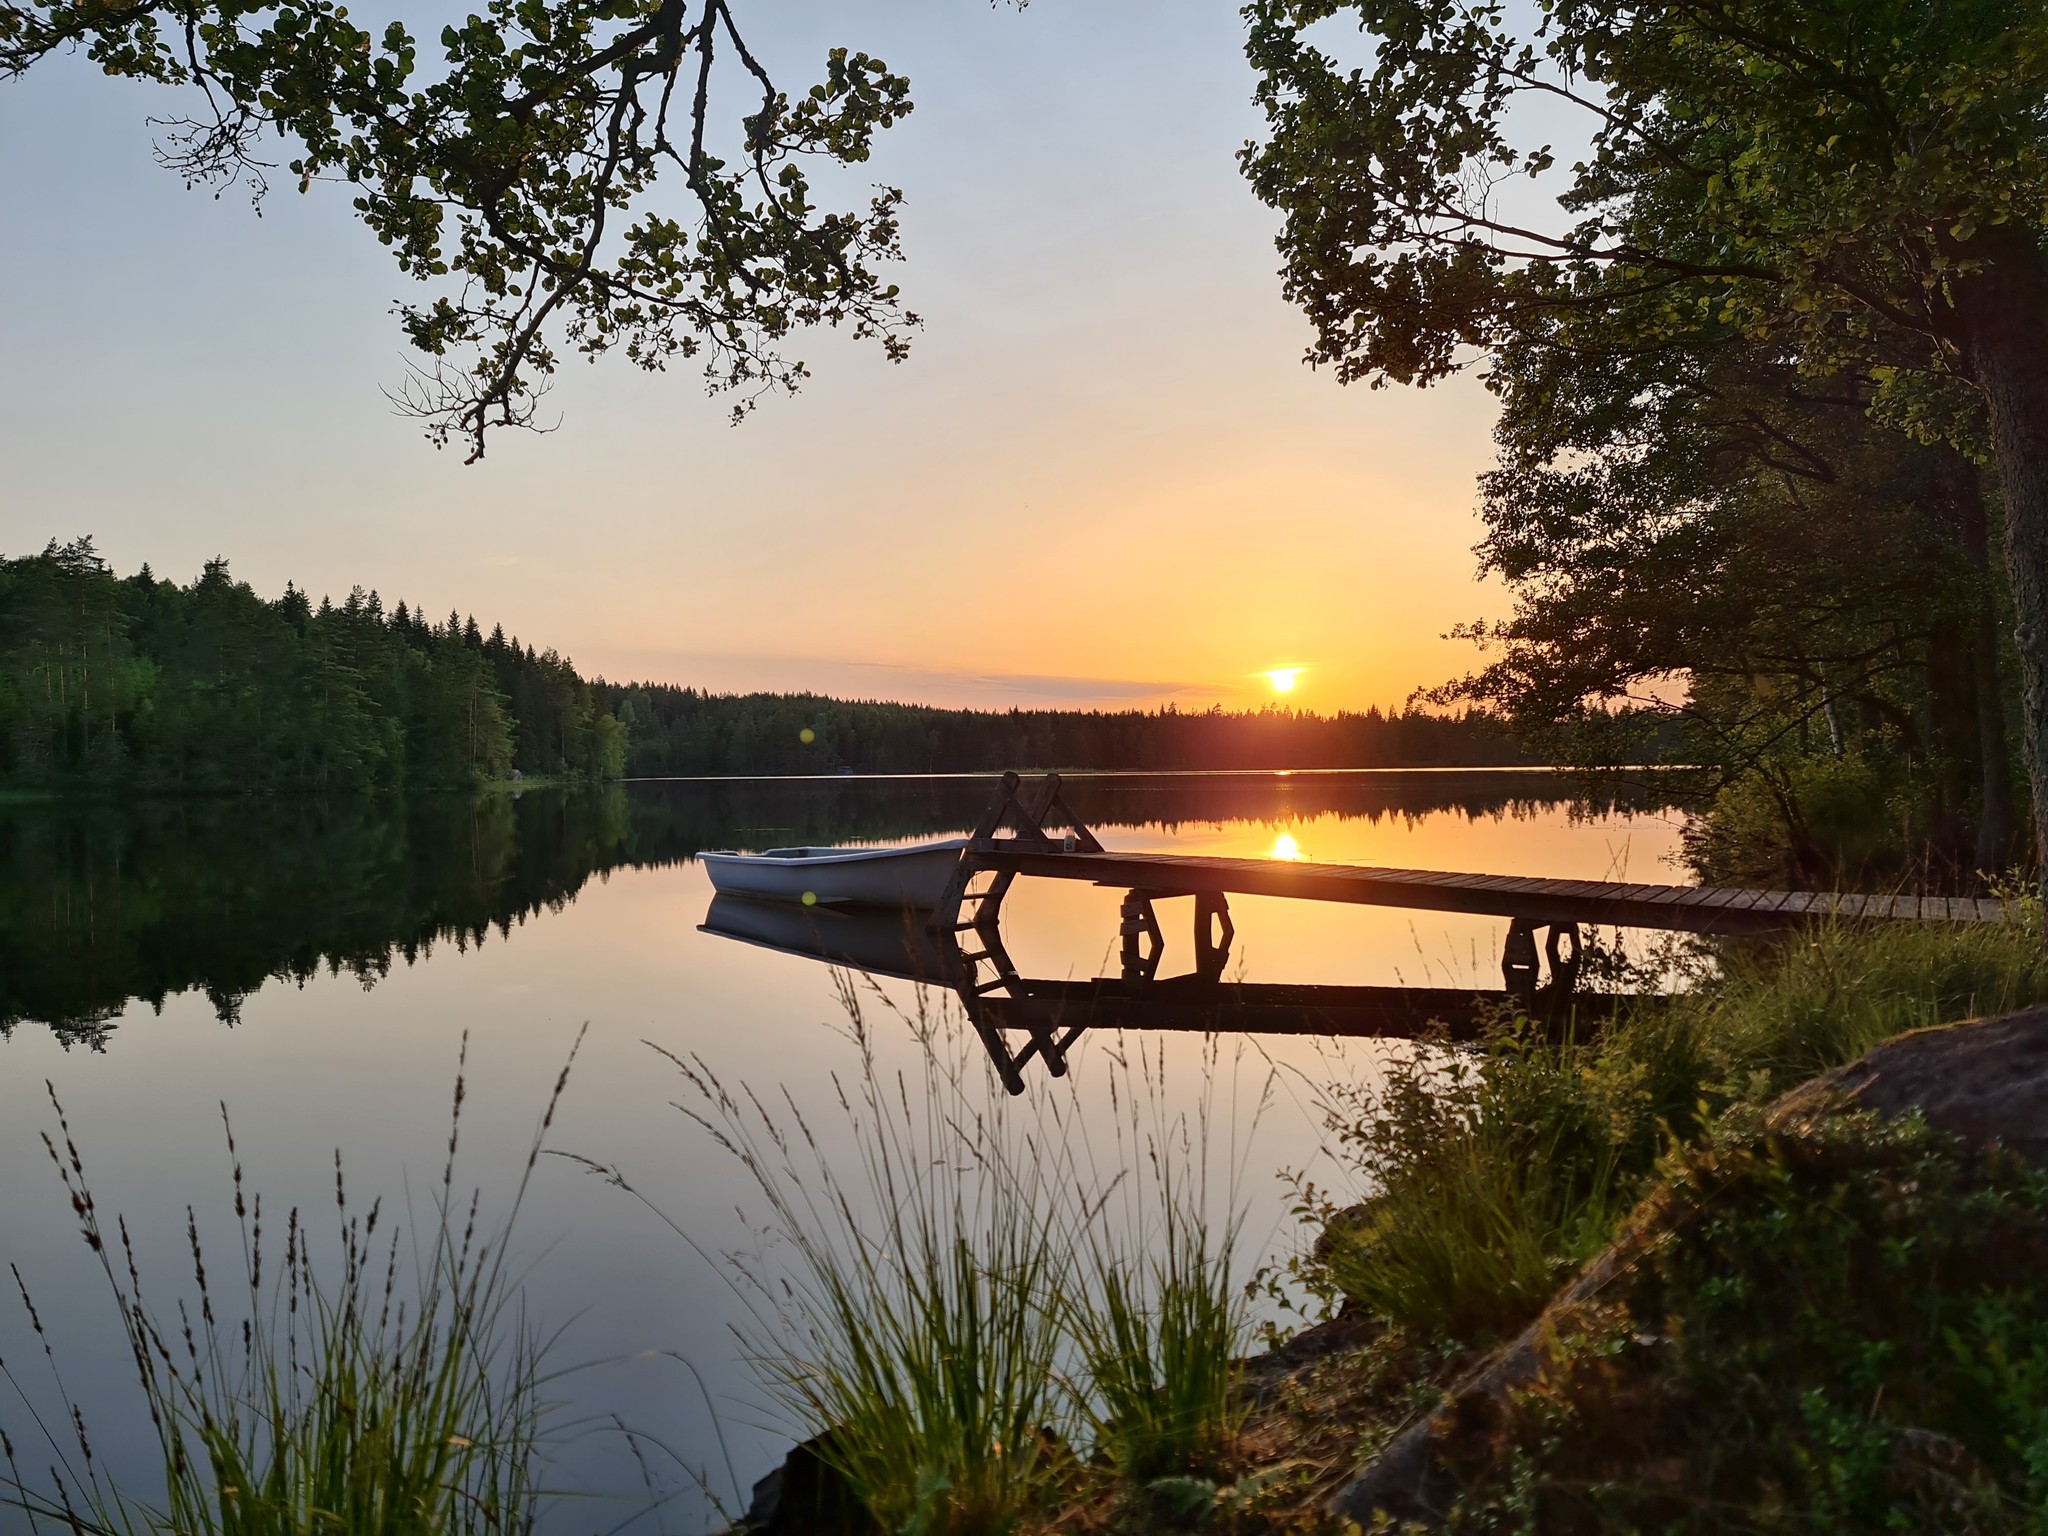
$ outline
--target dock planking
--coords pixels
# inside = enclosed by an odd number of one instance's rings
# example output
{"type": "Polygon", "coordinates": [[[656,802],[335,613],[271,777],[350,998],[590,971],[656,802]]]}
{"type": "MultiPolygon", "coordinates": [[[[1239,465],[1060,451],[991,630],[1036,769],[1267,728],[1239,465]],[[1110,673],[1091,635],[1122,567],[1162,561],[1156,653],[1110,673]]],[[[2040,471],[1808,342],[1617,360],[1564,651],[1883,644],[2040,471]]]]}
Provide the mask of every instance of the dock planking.
{"type": "Polygon", "coordinates": [[[1017,876],[1079,880],[1162,898],[1203,893],[1264,896],[1473,914],[1548,923],[1569,922],[1735,936],[1764,934],[1827,919],[1968,923],[2007,921],[2011,911],[1997,900],[1768,891],[1521,877],[1262,859],[1084,850],[1067,851],[1029,839],[985,838],[969,846],[977,866],[1017,876]]]}
{"type": "Polygon", "coordinates": [[[1327,864],[1290,860],[1111,851],[1065,803],[1058,774],[1048,774],[1026,798],[1017,774],[1005,773],[926,928],[1008,1091],[1024,1092],[1023,1067],[1038,1058],[1054,1076],[1065,1074],[1067,1049],[1090,1027],[1413,1036],[1424,1031],[1467,1040],[1505,1010],[1566,1030],[1640,1000],[1576,992],[1584,926],[1632,927],[1726,936],[1762,936],[1824,921],[1990,923],[2013,920],[2014,911],[1996,900],[1726,889],[1327,864]],[[1508,919],[1500,991],[1250,984],[1224,980],[1235,928],[1227,900],[1233,894],[1470,914],[1508,919]],[[1018,877],[1078,880],[1122,891],[1120,976],[1052,982],[1021,975],[1007,954],[999,928],[1003,900],[1018,877]],[[1166,941],[1153,903],[1176,896],[1194,896],[1195,971],[1183,976],[1159,976],[1166,941]],[[1005,1031],[1030,1035],[1022,1049],[1011,1050],[1005,1031]],[[1071,829],[1056,839],[1047,829],[1058,823],[1071,829]]]}

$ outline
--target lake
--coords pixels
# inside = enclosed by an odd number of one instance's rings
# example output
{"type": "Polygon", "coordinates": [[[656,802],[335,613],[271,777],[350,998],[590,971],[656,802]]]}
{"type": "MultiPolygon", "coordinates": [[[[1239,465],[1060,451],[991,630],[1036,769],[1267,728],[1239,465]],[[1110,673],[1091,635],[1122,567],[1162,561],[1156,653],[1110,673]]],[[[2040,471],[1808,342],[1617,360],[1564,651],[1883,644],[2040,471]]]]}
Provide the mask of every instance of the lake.
{"type": "MultiPolygon", "coordinates": [[[[157,1301],[182,1293],[187,1204],[222,1256],[232,1227],[220,1105],[231,1112],[243,1162],[270,1209],[332,1210],[336,1148],[354,1194],[423,1204],[440,1173],[460,1041],[470,1039],[461,1172],[502,1210],[555,1077],[581,1027],[589,1030],[549,1144],[621,1168],[707,1253],[746,1244],[746,1176],[675,1108],[677,1074],[647,1042],[820,1109],[851,1060],[824,965],[699,931],[711,896],[699,850],[911,840],[967,829],[989,797],[988,778],[636,782],[603,790],[380,802],[215,800],[0,806],[0,1246],[33,1291],[101,1455],[113,1465],[146,1467],[147,1434],[117,1321],[38,1137],[55,1124],[44,1082],[62,1099],[102,1210],[127,1212],[157,1301]]],[[[543,1159],[517,1228],[533,1314],[566,1330],[557,1352],[566,1418],[614,1415],[673,1455],[649,1455],[668,1502],[626,1528],[697,1532],[716,1522],[687,1474],[701,1469],[727,1504],[779,1457],[789,1438],[750,1383],[729,1330],[741,1310],[717,1269],[641,1205],[567,1160],[543,1159]]],[[[1075,775],[1067,798],[1110,848],[1676,883],[1682,816],[1648,792],[1589,800],[1542,771],[1478,770],[1169,776],[1075,775]]],[[[1233,898],[1235,965],[1249,981],[1498,986],[1502,922],[1451,915],[1233,898]]],[[[1222,1097],[1271,1099],[1252,1136],[1237,1132],[1253,1261],[1294,1242],[1276,1172],[1317,1160],[1316,1083],[1373,1068],[1375,1045],[1276,1038],[1226,1046],[1222,1097]]],[[[1063,881],[1021,881],[1003,908],[1010,949],[1027,974],[1113,974],[1119,893],[1063,881]]],[[[648,1505],[638,1465],[618,1433],[594,1424],[559,1447],[555,1480],[588,1494],[556,1512],[561,1532],[611,1530],[648,1505]]],[[[1175,1035],[1154,1040],[1172,1092],[1193,1103],[1204,1042],[1175,1035]]],[[[17,1369],[36,1354],[20,1307],[0,1304],[0,1356],[17,1369]]],[[[1077,1052],[1068,1088],[1085,1106],[1100,1089],[1106,1037],[1077,1052]]],[[[0,1395],[0,1420],[20,1447],[35,1441],[22,1404],[0,1395]]],[[[907,1059],[909,1033],[881,1018],[882,1052],[907,1059]]],[[[1187,959],[1184,937],[1169,925],[1168,971],[1187,959]]],[[[882,994],[909,1007],[913,984],[889,981],[882,994]]]]}

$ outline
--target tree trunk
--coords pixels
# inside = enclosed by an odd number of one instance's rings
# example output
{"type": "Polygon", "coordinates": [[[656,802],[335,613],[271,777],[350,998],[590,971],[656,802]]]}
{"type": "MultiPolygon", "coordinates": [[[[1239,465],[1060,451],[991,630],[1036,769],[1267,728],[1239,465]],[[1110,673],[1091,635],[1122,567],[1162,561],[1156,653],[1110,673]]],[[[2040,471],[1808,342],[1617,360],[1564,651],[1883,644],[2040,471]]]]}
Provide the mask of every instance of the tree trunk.
{"type": "Polygon", "coordinates": [[[1981,844],[1981,790],[1984,780],[1978,700],[1977,636],[1972,612],[1943,610],[1929,630],[1926,663],[1929,809],[1930,813],[1924,879],[1937,881],[1944,893],[1970,881],[1978,865],[1972,858],[1973,848],[1981,844]]]}
{"type": "Polygon", "coordinates": [[[1986,401],[2004,516],[2004,551],[2013,600],[2023,713],[2022,745],[2031,793],[2036,863],[2048,848],[2048,268],[2027,232],[2006,225],[1979,236],[1983,266],[1958,286],[1957,301],[1969,363],[1986,401]]]}
{"type": "Polygon", "coordinates": [[[1955,495],[1963,547],[1976,577],[1971,644],[1980,785],[1978,826],[1973,866],[1980,873],[1996,874],[2004,871],[2012,857],[2016,824],[2004,703],[2004,684],[1999,669],[2000,638],[1989,548],[1988,522],[1980,476],[1975,466],[1958,454],[1955,495]]]}

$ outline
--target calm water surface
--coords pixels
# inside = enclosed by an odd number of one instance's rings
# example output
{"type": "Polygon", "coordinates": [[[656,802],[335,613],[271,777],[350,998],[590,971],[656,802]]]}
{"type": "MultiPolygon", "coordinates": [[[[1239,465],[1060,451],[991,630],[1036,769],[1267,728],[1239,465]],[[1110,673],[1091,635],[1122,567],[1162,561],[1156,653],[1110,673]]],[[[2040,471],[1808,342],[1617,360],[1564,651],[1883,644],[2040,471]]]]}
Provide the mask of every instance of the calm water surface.
{"type": "MultiPolygon", "coordinates": [[[[180,1292],[185,1205],[225,1242],[227,1167],[218,1106],[232,1110],[246,1168],[272,1208],[330,1209],[336,1147],[357,1194],[421,1201],[438,1173],[460,1038],[471,1038],[464,1172],[490,1194],[508,1195],[545,1096],[580,1026],[590,1025],[552,1144],[622,1168],[711,1251],[744,1243],[745,1177],[672,1107],[679,1086],[648,1040],[819,1108],[847,1063],[828,973],[819,964],[699,932],[710,896],[698,849],[907,840],[966,829],[988,796],[984,780],[648,782],[606,792],[390,805],[214,802],[0,810],[0,1241],[36,1295],[103,1456],[141,1467],[146,1434],[111,1310],[38,1137],[53,1124],[44,1082],[64,1100],[103,1209],[128,1212],[160,1302],[180,1292]]],[[[1686,880],[1675,861],[1682,818],[1649,798],[1587,803],[1546,775],[1484,772],[1072,778],[1068,798],[1111,848],[1276,857],[1587,879],[1686,880]]],[[[585,1365],[559,1384],[570,1414],[616,1415],[702,1469],[727,1501],[775,1460],[787,1438],[749,1383],[728,1331],[740,1309],[715,1271],[646,1210],[567,1162],[544,1161],[520,1223],[533,1310],[568,1329],[556,1359],[585,1365]]],[[[1233,897],[1237,962],[1249,980],[1498,986],[1499,922],[1233,897]]],[[[1291,1243],[1275,1169],[1308,1165],[1318,1150],[1311,1084],[1372,1066],[1371,1046],[1262,1040],[1236,1080],[1248,1099],[1280,1068],[1275,1095],[1247,1148],[1249,1232],[1261,1254],[1291,1243]]],[[[1005,936],[1028,974],[1081,976],[1113,972],[1118,892],[1024,880],[1005,904],[1005,936]]],[[[641,1506],[640,1475],[617,1434],[590,1432],[561,1448],[557,1480],[595,1494],[559,1511],[560,1531],[610,1530],[641,1506]]],[[[630,1528],[702,1531],[713,1518],[687,1493],[630,1528]]],[[[1193,1098],[1200,1040],[1162,1040],[1172,1091],[1193,1098]]],[[[32,1358],[18,1305],[0,1305],[0,1359],[32,1358]]],[[[1187,960],[1178,912],[1163,904],[1170,972],[1187,960]]],[[[19,1446],[33,1437],[20,1405],[0,1395],[0,1419],[19,1446]]],[[[1086,1052],[1076,1057],[1075,1092],[1101,1089],[1086,1052]]]]}

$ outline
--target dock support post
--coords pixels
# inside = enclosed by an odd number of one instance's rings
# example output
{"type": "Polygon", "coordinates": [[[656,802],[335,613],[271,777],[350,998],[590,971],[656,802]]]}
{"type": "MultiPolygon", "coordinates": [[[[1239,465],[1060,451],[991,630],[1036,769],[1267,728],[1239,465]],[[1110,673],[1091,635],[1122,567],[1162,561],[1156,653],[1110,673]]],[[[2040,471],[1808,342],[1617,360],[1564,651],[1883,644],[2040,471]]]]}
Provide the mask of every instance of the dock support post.
{"type": "Polygon", "coordinates": [[[1235,933],[1226,895],[1220,892],[1198,892],[1195,896],[1194,932],[1197,975],[1204,981],[1215,982],[1221,979],[1227,964],[1235,933]]]}
{"type": "MultiPolygon", "coordinates": [[[[1583,951],[1581,932],[1577,922],[1548,923],[1543,951],[1548,960],[1547,1005],[1549,1014],[1561,1017],[1575,989],[1583,951]]],[[[1506,988],[1526,1009],[1534,1010],[1538,994],[1539,962],[1534,919],[1519,918],[1512,921],[1505,942],[1502,965],[1506,988]]]]}
{"type": "Polygon", "coordinates": [[[1122,899],[1120,924],[1122,973],[1125,982],[1149,982],[1156,974],[1164,949],[1164,940],[1149,893],[1133,889],[1122,899]]]}
{"type": "Polygon", "coordinates": [[[1506,990],[1527,1005],[1533,1000],[1537,985],[1539,964],[1533,922],[1526,918],[1512,919],[1505,941],[1502,966],[1506,990]]]}
{"type": "Polygon", "coordinates": [[[1554,1004],[1560,1003],[1571,995],[1575,989],[1583,948],[1580,930],[1576,922],[1551,924],[1546,940],[1546,951],[1549,964],[1550,988],[1554,1004]],[[1568,946],[1561,943],[1568,939],[1568,946]],[[1561,952],[1566,947],[1569,953],[1561,952]]]}

